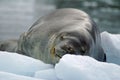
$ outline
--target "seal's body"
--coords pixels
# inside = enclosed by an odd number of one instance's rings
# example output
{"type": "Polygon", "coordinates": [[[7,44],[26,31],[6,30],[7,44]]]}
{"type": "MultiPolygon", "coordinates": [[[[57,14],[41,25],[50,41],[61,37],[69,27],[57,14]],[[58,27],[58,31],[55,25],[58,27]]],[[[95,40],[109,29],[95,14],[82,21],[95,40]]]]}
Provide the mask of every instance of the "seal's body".
{"type": "Polygon", "coordinates": [[[18,52],[20,52],[29,56],[42,60],[47,63],[51,63],[53,64],[57,63],[62,56],[66,54],[85,55],[91,56],[92,57],[100,61],[104,61],[105,58],[103,48],[102,50],[101,43],[100,34],[95,24],[86,13],[80,10],[74,9],[59,9],[48,15],[40,18],[28,31],[22,35],[19,41],[18,52]]]}
{"type": "Polygon", "coordinates": [[[101,46],[101,42],[99,30],[97,29],[96,25],[92,19],[84,12],[80,10],[70,8],[67,8],[63,9],[59,9],[50,14],[46,16],[41,17],[28,31],[22,34],[18,42],[17,52],[23,54],[39,59],[45,62],[45,63],[49,63],[53,64],[57,63],[62,56],[66,54],[85,55],[91,56],[92,57],[100,61],[105,61],[105,55],[103,50],[101,46]]]}

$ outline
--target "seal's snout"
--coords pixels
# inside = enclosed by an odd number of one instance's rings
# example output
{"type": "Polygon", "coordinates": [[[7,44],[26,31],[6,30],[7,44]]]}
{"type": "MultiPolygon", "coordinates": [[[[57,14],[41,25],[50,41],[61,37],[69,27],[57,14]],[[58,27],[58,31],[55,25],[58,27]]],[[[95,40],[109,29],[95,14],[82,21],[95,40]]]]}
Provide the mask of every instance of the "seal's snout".
{"type": "Polygon", "coordinates": [[[64,56],[64,51],[61,49],[57,47],[54,48],[55,52],[56,53],[54,53],[56,57],[62,58],[63,54],[64,56]]]}
{"type": "Polygon", "coordinates": [[[62,58],[63,55],[68,54],[75,54],[75,52],[73,48],[71,46],[67,45],[63,45],[61,46],[57,46],[54,48],[54,52],[55,56],[60,57],[58,58],[62,58]]]}

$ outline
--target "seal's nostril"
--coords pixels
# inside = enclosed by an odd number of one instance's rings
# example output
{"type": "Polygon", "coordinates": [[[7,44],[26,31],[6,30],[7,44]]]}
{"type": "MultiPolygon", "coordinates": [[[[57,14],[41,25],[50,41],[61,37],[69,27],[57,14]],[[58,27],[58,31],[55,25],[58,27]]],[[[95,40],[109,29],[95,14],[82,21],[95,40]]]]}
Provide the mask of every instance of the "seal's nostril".
{"type": "Polygon", "coordinates": [[[61,35],[60,40],[63,40],[64,38],[64,36],[62,36],[61,35]]]}

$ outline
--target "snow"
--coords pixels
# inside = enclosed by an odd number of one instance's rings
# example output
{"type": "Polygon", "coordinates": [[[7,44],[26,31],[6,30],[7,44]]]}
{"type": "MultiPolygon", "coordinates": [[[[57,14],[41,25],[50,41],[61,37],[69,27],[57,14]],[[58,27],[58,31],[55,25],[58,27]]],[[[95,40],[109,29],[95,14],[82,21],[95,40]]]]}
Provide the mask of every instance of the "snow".
{"type": "Polygon", "coordinates": [[[0,80],[120,80],[120,75],[119,77],[120,71],[120,34],[111,34],[107,32],[103,32],[101,33],[102,45],[107,57],[107,62],[100,62],[88,56],[75,55],[71,55],[69,54],[63,56],[60,60],[55,66],[48,64],[46,64],[39,60],[16,53],[12,53],[8,52],[0,51],[0,80]]]}

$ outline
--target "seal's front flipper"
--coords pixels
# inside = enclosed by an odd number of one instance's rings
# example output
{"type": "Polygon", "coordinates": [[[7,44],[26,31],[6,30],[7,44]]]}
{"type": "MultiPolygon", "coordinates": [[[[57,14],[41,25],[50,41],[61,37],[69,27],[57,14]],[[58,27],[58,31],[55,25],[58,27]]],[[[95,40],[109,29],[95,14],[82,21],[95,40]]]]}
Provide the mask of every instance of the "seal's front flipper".
{"type": "Polygon", "coordinates": [[[5,51],[12,52],[16,52],[17,44],[18,40],[14,39],[10,40],[0,41],[0,51],[5,51]]]}

